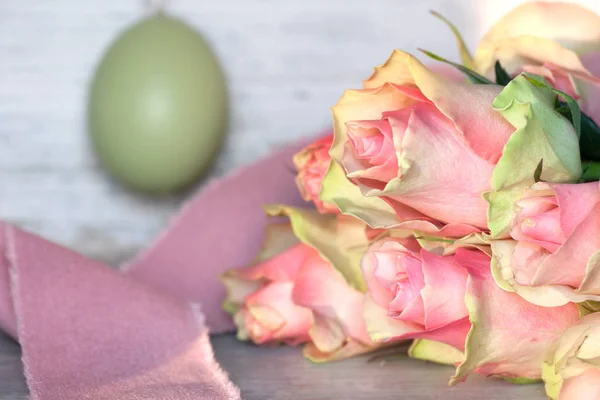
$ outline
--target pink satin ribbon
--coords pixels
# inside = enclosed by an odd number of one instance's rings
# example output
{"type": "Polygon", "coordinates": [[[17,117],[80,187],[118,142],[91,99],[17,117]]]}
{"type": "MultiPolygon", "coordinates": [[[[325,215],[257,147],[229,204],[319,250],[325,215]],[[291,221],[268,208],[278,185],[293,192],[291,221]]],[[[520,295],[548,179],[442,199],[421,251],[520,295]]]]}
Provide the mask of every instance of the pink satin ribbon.
{"type": "Polygon", "coordinates": [[[220,308],[225,291],[217,278],[224,270],[249,264],[260,247],[267,219],[262,212],[262,205],[270,203],[305,205],[294,184],[293,154],[309,142],[302,141],[209,185],[187,203],[153,245],[133,261],[118,271],[7,224],[0,225],[0,328],[17,340],[22,348],[25,372],[32,400],[131,399],[240,399],[240,393],[215,361],[209,339],[207,325],[213,333],[227,331],[233,327],[230,319],[220,308]]]}

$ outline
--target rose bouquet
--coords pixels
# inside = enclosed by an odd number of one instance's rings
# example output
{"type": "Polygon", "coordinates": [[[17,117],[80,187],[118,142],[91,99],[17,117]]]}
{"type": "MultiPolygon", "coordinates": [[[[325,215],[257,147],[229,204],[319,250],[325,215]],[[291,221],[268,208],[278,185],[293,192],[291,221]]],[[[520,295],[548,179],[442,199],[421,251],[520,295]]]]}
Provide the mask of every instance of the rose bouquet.
{"type": "Polygon", "coordinates": [[[332,109],[334,132],[308,146],[295,156],[298,189],[313,208],[296,208],[283,205],[266,205],[266,213],[274,218],[267,231],[265,243],[253,266],[228,271],[222,278],[228,292],[225,308],[234,317],[239,339],[262,343],[304,344],[304,355],[314,361],[338,360],[411,341],[409,357],[458,366],[450,384],[460,383],[473,373],[503,378],[519,384],[544,380],[548,396],[553,399],[600,399],[600,313],[600,247],[600,75],[600,17],[579,6],[559,3],[526,3],[505,16],[485,35],[472,58],[456,28],[446,21],[457,37],[462,63],[453,63],[425,51],[430,56],[461,71],[464,76],[433,71],[412,55],[398,50],[363,83],[363,89],[347,90],[332,109]]]}

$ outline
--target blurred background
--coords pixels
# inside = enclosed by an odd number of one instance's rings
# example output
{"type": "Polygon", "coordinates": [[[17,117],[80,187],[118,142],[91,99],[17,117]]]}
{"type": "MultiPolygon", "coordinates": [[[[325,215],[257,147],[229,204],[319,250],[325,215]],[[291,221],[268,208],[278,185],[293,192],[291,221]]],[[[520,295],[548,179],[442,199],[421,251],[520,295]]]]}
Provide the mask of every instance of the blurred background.
{"type": "MultiPolygon", "coordinates": [[[[123,29],[147,15],[149,10],[145,2],[138,0],[77,1],[73,0],[1,0],[0,5],[0,217],[91,256],[114,264],[134,254],[160,230],[192,190],[176,196],[154,197],[131,192],[115,182],[103,171],[90,145],[86,122],[88,87],[95,68],[107,47],[123,29]]],[[[472,51],[480,38],[497,19],[523,0],[226,0],[214,1],[166,0],[166,12],[183,19],[202,33],[212,46],[225,70],[230,96],[230,124],[227,139],[215,165],[207,176],[195,185],[196,190],[211,179],[256,160],[271,150],[302,136],[314,134],[330,126],[330,109],[345,88],[355,88],[396,48],[414,52],[420,47],[458,61],[455,41],[448,28],[428,12],[435,9],[456,24],[472,51]]],[[[596,0],[572,1],[600,13],[600,3],[596,0]]]]}

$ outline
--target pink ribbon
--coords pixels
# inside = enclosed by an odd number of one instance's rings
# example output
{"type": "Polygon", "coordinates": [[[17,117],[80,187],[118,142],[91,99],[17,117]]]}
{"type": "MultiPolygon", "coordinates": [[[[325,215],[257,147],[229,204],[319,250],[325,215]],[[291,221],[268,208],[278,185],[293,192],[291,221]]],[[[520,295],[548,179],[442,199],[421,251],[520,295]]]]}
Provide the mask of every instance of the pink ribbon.
{"type": "Polygon", "coordinates": [[[262,205],[270,203],[304,205],[294,184],[293,154],[309,142],[304,141],[282,150],[221,180],[211,183],[186,204],[152,246],[119,271],[9,225],[0,223],[0,327],[19,342],[22,348],[25,372],[32,400],[131,399],[240,399],[240,393],[215,361],[209,339],[207,325],[214,333],[231,330],[231,320],[220,308],[225,292],[217,277],[225,270],[248,265],[258,251],[267,219],[262,212],[262,205]]]}

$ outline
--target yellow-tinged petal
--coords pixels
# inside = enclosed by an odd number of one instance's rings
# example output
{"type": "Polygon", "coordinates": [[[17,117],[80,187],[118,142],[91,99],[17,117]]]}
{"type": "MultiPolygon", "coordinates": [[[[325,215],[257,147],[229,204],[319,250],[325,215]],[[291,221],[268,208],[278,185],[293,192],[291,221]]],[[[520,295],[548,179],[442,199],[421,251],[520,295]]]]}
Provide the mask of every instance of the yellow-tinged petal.
{"type": "Polygon", "coordinates": [[[368,346],[360,342],[351,339],[347,339],[342,346],[331,352],[321,352],[313,343],[309,343],[304,347],[303,352],[304,357],[315,363],[320,363],[344,360],[359,355],[371,352],[378,348],[373,346],[368,346]]]}
{"type": "Polygon", "coordinates": [[[555,40],[572,49],[577,49],[600,46],[600,16],[581,5],[563,2],[548,2],[539,1],[523,3],[497,21],[480,42],[481,47],[509,38],[527,35],[532,35],[555,40]]]}
{"type": "Polygon", "coordinates": [[[507,39],[495,44],[493,51],[476,53],[475,66],[477,71],[490,78],[494,78],[495,74],[494,70],[495,62],[499,61],[503,68],[508,72],[512,74],[518,71],[519,68],[527,64],[544,64],[548,63],[566,70],[572,73],[590,76],[590,72],[584,67],[578,55],[573,51],[552,40],[531,36],[523,36],[515,38],[507,39]]]}
{"type": "Polygon", "coordinates": [[[491,250],[489,246],[489,240],[481,233],[470,234],[457,239],[447,238],[440,238],[428,236],[427,233],[415,232],[415,236],[421,247],[429,252],[439,255],[446,256],[455,254],[457,249],[465,247],[471,248],[475,248],[491,256],[491,250]]]}
{"type": "MultiPolygon", "coordinates": [[[[503,48],[506,56],[507,49],[517,44],[511,40],[523,37],[532,37],[555,42],[560,46],[578,53],[582,53],[595,50],[600,48],[600,16],[580,5],[565,3],[533,2],[520,5],[500,19],[490,30],[479,43],[474,57],[476,66],[480,72],[493,71],[494,56],[499,48],[503,48]]],[[[536,52],[536,47],[530,47],[531,51],[536,52]]],[[[527,56],[528,52],[522,52],[522,56],[527,56]]]]}
{"type": "Polygon", "coordinates": [[[220,278],[225,287],[226,291],[226,298],[223,303],[223,309],[230,314],[234,315],[243,304],[246,297],[261,288],[264,284],[262,280],[257,280],[255,281],[242,279],[230,273],[227,273],[220,278]]]}
{"type": "Polygon", "coordinates": [[[336,319],[323,316],[313,313],[314,322],[309,332],[312,342],[319,351],[323,353],[331,353],[342,347],[346,339],[346,335],[342,326],[336,319]]]}
{"type": "Polygon", "coordinates": [[[563,399],[573,400],[597,398],[592,396],[600,391],[600,384],[597,377],[600,373],[600,313],[593,313],[584,317],[577,323],[568,328],[557,343],[550,350],[550,354],[543,367],[543,378],[545,382],[547,395],[554,400],[563,399]]]}
{"type": "Polygon", "coordinates": [[[542,377],[545,386],[546,394],[551,400],[558,400],[563,381],[562,377],[556,371],[555,366],[549,363],[544,362],[542,366],[542,377]]]}
{"type": "Polygon", "coordinates": [[[332,111],[334,123],[334,140],[330,150],[330,154],[335,161],[341,163],[344,149],[344,143],[348,142],[348,137],[346,123],[351,121],[379,119],[384,112],[401,109],[415,102],[415,100],[398,91],[392,84],[386,83],[379,87],[360,90],[346,90],[336,105],[332,106],[332,111]]]}
{"type": "Polygon", "coordinates": [[[271,307],[267,306],[258,305],[254,305],[250,307],[249,306],[248,311],[252,317],[256,320],[265,328],[272,331],[275,331],[281,328],[286,322],[284,317],[276,310],[271,307]]]}
{"type": "Polygon", "coordinates": [[[426,339],[415,339],[408,350],[408,355],[412,358],[448,365],[455,365],[461,363],[464,358],[464,353],[454,347],[444,343],[426,339]]]}
{"type": "Polygon", "coordinates": [[[400,224],[392,207],[379,197],[367,197],[363,195],[358,187],[350,182],[346,177],[342,167],[335,161],[330,164],[329,169],[323,181],[320,197],[322,201],[336,204],[343,213],[354,217],[364,221],[372,228],[385,228],[400,224]]]}
{"type": "Polygon", "coordinates": [[[263,262],[283,252],[299,242],[295,235],[289,222],[284,222],[282,223],[272,223],[268,224],[265,230],[265,238],[262,246],[254,262],[256,264],[263,262]]]}
{"type": "MultiPolygon", "coordinates": [[[[584,293],[592,294],[600,296],[600,248],[589,258],[586,268],[586,273],[584,278],[581,284],[577,290],[584,293]]],[[[590,216],[593,218],[599,216],[590,216]]]]}
{"type": "Polygon", "coordinates": [[[398,50],[394,50],[391,56],[387,59],[385,63],[376,67],[372,75],[367,80],[363,81],[363,87],[366,89],[375,89],[387,83],[392,83],[400,85],[407,84],[414,85],[415,81],[413,77],[412,72],[409,66],[412,61],[417,59],[415,57],[408,53],[398,50]]]}
{"type": "Polygon", "coordinates": [[[351,286],[361,291],[366,291],[366,285],[360,269],[360,259],[368,247],[369,241],[366,234],[366,226],[363,222],[351,217],[321,214],[314,210],[303,209],[280,205],[265,206],[267,214],[273,216],[285,216],[289,218],[296,237],[302,242],[318,251],[320,255],[340,272],[351,286]]]}

